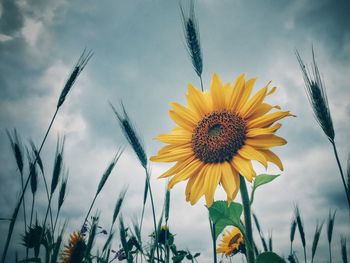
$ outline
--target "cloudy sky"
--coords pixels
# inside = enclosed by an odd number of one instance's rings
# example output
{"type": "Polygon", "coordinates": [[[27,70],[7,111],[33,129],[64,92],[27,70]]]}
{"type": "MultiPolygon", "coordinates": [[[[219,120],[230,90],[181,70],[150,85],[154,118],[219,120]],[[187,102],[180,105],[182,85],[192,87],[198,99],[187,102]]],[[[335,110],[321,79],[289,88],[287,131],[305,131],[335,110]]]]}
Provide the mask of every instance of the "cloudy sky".
{"type": "MultiPolygon", "coordinates": [[[[69,231],[79,228],[93,196],[100,177],[119,146],[127,145],[108,103],[118,104],[122,99],[144,142],[149,156],[155,154],[161,145],[153,139],[159,133],[168,131],[173,125],[168,116],[169,103],[173,101],[184,102],[187,83],[199,84],[186,53],[178,1],[142,0],[131,1],[53,0],[0,0],[0,195],[0,217],[7,217],[12,213],[19,190],[19,177],[5,130],[17,128],[25,142],[31,138],[39,145],[53,113],[62,87],[81,52],[86,47],[94,51],[94,55],[74,87],[58,116],[42,153],[47,174],[51,174],[57,135],[66,135],[65,163],[69,170],[68,195],[61,214],[69,220],[69,231]]],[[[276,151],[284,162],[285,170],[276,181],[258,190],[253,208],[259,218],[266,236],[272,231],[275,250],[282,255],[287,255],[289,248],[289,227],[295,203],[299,204],[306,227],[308,253],[310,254],[315,223],[327,219],[329,209],[337,210],[334,240],[334,257],[340,260],[340,232],[350,238],[347,205],[340,178],[330,144],[316,123],[306,97],[294,50],[298,49],[305,60],[310,62],[312,44],[326,85],[335,128],[340,158],[345,170],[350,144],[348,134],[350,127],[350,91],[348,82],[350,69],[350,6],[347,0],[332,1],[328,0],[288,1],[198,0],[196,6],[197,17],[199,21],[204,60],[203,84],[208,87],[213,72],[218,73],[224,82],[233,81],[238,74],[246,73],[248,77],[258,76],[256,89],[270,81],[278,87],[278,92],[269,98],[270,102],[292,111],[298,117],[284,120],[284,126],[279,132],[289,143],[276,151]]],[[[193,207],[184,201],[184,183],[174,186],[171,198],[170,226],[176,237],[178,247],[202,253],[199,262],[211,262],[211,248],[207,212],[202,199],[193,207]]],[[[101,225],[108,228],[116,199],[123,186],[129,186],[122,214],[128,223],[140,217],[144,175],[132,150],[128,146],[96,204],[101,212],[101,225]]],[[[152,185],[156,202],[156,212],[160,214],[164,195],[165,181],[155,179],[171,165],[152,163],[152,185]]],[[[327,262],[327,250],[326,235],[323,231],[316,262],[327,262]]],[[[144,231],[145,239],[151,230],[151,213],[148,205],[144,231]]],[[[40,192],[38,210],[42,211],[46,205],[45,194],[40,192]]],[[[7,222],[0,221],[1,236],[7,232],[7,222]]],[[[297,254],[301,257],[300,240],[297,234],[297,254]]],[[[261,166],[255,165],[258,174],[265,172],[261,166]]],[[[217,199],[223,198],[222,189],[218,189],[217,199]]],[[[280,173],[272,165],[270,173],[280,173]]],[[[17,232],[24,228],[19,220],[17,232]]],[[[17,233],[13,243],[19,242],[17,233]]],[[[2,251],[3,243],[2,237],[0,243],[2,251]]]]}

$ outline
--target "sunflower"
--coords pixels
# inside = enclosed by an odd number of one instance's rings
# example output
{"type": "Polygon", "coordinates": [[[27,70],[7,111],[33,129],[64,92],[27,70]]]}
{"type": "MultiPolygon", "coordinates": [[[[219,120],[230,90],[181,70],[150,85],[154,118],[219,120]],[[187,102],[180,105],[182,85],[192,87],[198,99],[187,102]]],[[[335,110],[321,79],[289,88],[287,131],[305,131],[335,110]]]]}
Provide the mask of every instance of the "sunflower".
{"type": "Polygon", "coordinates": [[[163,178],[173,176],[168,185],[169,190],[180,181],[188,180],[186,191],[186,200],[194,205],[204,194],[208,208],[213,204],[214,194],[218,184],[222,185],[227,195],[228,202],[232,201],[238,192],[241,174],[251,183],[255,175],[251,161],[256,160],[267,168],[267,162],[273,163],[283,170],[282,161],[269,148],[286,144],[286,140],[274,134],[282,125],[274,122],[291,115],[289,111],[280,111],[280,106],[273,106],[264,102],[265,98],[276,90],[276,86],[269,90],[269,83],[255,94],[251,96],[252,91],[256,78],[245,80],[245,74],[240,75],[232,85],[228,83],[223,85],[218,76],[214,73],[211,84],[210,92],[206,91],[202,92],[189,83],[187,97],[187,107],[176,103],[171,103],[172,109],[169,113],[176,126],[169,134],[161,134],[156,138],[167,145],[160,149],[156,156],[151,157],[151,161],[164,162],[177,162],[174,166],[159,177],[163,178]],[[269,113],[272,109],[278,109],[274,113],[269,113]]]}
{"type": "Polygon", "coordinates": [[[68,245],[66,245],[61,255],[61,263],[78,263],[82,262],[86,248],[85,238],[83,236],[80,232],[73,232],[70,236],[69,240],[68,245]]]}
{"type": "Polygon", "coordinates": [[[239,252],[245,253],[245,250],[243,236],[239,229],[235,227],[230,231],[228,231],[224,233],[220,244],[219,244],[217,248],[217,252],[222,254],[226,256],[227,257],[235,254],[239,252]]]}

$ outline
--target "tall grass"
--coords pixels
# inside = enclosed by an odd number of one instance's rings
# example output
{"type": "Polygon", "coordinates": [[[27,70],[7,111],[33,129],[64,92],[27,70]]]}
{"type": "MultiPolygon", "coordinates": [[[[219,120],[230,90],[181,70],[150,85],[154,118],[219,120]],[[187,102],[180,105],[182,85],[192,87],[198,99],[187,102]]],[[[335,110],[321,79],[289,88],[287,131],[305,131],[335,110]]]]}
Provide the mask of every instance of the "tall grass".
{"type": "MultiPolygon", "coordinates": [[[[48,135],[55,120],[59,110],[62,106],[65,101],[68,94],[76,80],[92,56],[92,52],[84,50],[79,58],[62,91],[57,103],[56,109],[51,119],[50,123],[48,127],[41,143],[34,162],[35,166],[40,156],[41,151],[46,141],[48,135]]],[[[24,200],[25,193],[29,183],[31,177],[31,173],[30,173],[22,189],[20,196],[13,214],[11,222],[8,229],[7,239],[6,237],[5,245],[1,259],[1,263],[5,263],[5,258],[6,260],[7,253],[13,232],[13,230],[17,217],[19,208],[24,200]]]]}

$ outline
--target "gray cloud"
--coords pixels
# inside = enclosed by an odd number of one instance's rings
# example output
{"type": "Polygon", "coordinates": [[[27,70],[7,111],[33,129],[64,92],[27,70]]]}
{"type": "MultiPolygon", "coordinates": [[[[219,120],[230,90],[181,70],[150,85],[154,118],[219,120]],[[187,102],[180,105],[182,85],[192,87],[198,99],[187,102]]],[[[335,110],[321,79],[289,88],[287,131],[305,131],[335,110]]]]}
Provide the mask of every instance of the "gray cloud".
{"type": "Polygon", "coordinates": [[[22,27],[24,23],[24,20],[23,15],[18,5],[18,2],[9,0],[2,0],[0,4],[1,4],[2,8],[2,11],[0,23],[0,33],[3,34],[8,35],[12,35],[18,32],[22,27]]]}
{"type": "MultiPolygon", "coordinates": [[[[130,115],[144,139],[148,154],[153,155],[162,145],[152,139],[159,133],[169,131],[173,125],[167,115],[170,101],[185,102],[186,87],[189,82],[199,85],[185,50],[180,15],[177,2],[153,1],[108,1],[102,4],[91,1],[21,1],[17,6],[8,0],[9,9],[2,3],[1,23],[8,13],[16,11],[23,21],[11,24],[13,38],[7,41],[0,41],[0,158],[1,168],[0,201],[5,216],[11,214],[19,186],[13,158],[10,154],[5,128],[17,127],[25,140],[31,137],[39,143],[55,107],[60,90],[83,47],[93,48],[95,54],[76,83],[58,117],[43,153],[48,179],[51,175],[56,135],[67,134],[66,147],[66,161],[70,174],[67,200],[62,211],[63,218],[69,218],[69,231],[79,228],[103,171],[119,145],[126,144],[107,101],[117,105],[122,98],[130,115]],[[30,42],[30,36],[36,41],[30,42]]],[[[350,48],[346,47],[349,34],[345,0],[335,4],[330,1],[270,1],[262,3],[257,1],[207,1],[197,1],[197,16],[199,20],[204,54],[204,84],[208,86],[212,72],[217,72],[224,81],[232,81],[240,72],[246,72],[249,77],[258,76],[257,88],[272,80],[279,91],[269,98],[270,102],[291,110],[298,117],[284,120],[280,135],[288,140],[288,145],[276,151],[284,162],[285,170],[280,178],[257,192],[254,208],[266,233],[272,229],[276,250],[286,255],[289,248],[288,237],[294,202],[300,205],[307,229],[308,241],[311,242],[315,222],[326,218],[330,207],[337,210],[336,240],[341,232],[349,235],[348,216],[341,183],[330,145],[314,119],[303,88],[303,84],[293,49],[298,48],[306,61],[310,61],[310,47],[314,44],[319,65],[325,79],[341,160],[345,162],[350,145],[347,138],[350,127],[348,78],[350,48]]],[[[203,200],[193,207],[184,201],[185,182],[174,187],[172,194],[170,225],[174,232],[179,246],[203,253],[200,262],[211,262],[211,248],[206,209],[203,200]]],[[[101,226],[108,227],[116,198],[123,185],[129,185],[123,213],[128,223],[140,214],[144,174],[131,150],[127,149],[96,205],[101,209],[101,226]]],[[[152,164],[153,177],[152,181],[158,214],[162,206],[165,182],[154,178],[170,166],[166,164],[152,164]]],[[[317,256],[318,262],[327,257],[326,239],[323,235],[317,256]]],[[[151,214],[147,207],[144,239],[152,228],[151,214]]],[[[41,192],[38,207],[42,212],[46,205],[45,192],[41,192]]],[[[1,221],[0,230],[5,233],[8,226],[1,221]]],[[[220,189],[216,198],[225,198],[220,189]]],[[[21,230],[22,222],[18,222],[17,235],[21,230]]],[[[265,172],[260,166],[256,166],[257,172],[265,172]]],[[[271,168],[270,173],[279,173],[275,168],[271,168]]],[[[302,250],[297,242],[296,247],[300,254],[302,250]]],[[[336,245],[333,253],[340,255],[336,245]]],[[[18,234],[13,244],[18,243],[18,234]]]]}

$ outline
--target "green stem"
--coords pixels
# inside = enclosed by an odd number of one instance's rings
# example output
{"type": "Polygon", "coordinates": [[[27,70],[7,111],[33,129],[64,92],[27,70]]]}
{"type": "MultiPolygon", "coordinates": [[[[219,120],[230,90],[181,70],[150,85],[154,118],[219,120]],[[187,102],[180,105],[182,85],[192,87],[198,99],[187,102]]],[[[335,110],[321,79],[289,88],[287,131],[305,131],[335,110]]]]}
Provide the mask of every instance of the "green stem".
{"type": "MultiPolygon", "coordinates": [[[[144,198],[141,217],[139,228],[141,233],[143,221],[144,216],[145,206],[147,200],[147,196],[145,197],[144,198]]],[[[145,185],[145,189],[148,188],[149,184],[148,181],[149,181],[147,170],[146,172],[145,185]]],[[[146,167],[145,170],[147,169],[146,167]]]]}
{"type": "Polygon", "coordinates": [[[31,209],[30,221],[30,225],[29,226],[33,225],[32,224],[33,211],[34,209],[35,195],[33,195],[31,209]]]}
{"type": "MultiPolygon", "coordinates": [[[[157,257],[159,260],[159,248],[157,242],[158,244],[158,233],[156,220],[154,204],[152,191],[150,183],[150,176],[147,168],[145,168],[146,176],[148,179],[147,181],[150,195],[151,205],[152,209],[153,221],[155,232],[155,239],[157,251],[157,257]]],[[[151,262],[153,262],[154,256],[154,251],[153,249],[151,260],[151,262]]]]}
{"type": "Polygon", "coordinates": [[[58,208],[57,213],[56,215],[54,224],[53,229],[53,234],[55,231],[58,219],[59,214],[60,212],[60,208],[58,208]]]}
{"type": "Polygon", "coordinates": [[[98,194],[96,193],[92,202],[87,213],[85,218],[83,222],[83,224],[81,228],[81,233],[82,231],[82,230],[87,220],[93,206],[96,200],[98,194]]]}
{"type": "Polygon", "coordinates": [[[208,219],[209,219],[210,230],[212,239],[213,249],[213,253],[214,263],[217,263],[217,259],[216,244],[216,239],[215,235],[216,237],[215,230],[215,224],[210,220],[210,216],[208,219]]]}
{"type": "Polygon", "coordinates": [[[304,246],[303,248],[304,252],[304,262],[307,263],[306,251],[306,247],[304,246]]]}
{"type": "MultiPolygon", "coordinates": [[[[27,225],[26,218],[26,211],[25,200],[23,200],[22,204],[23,208],[24,224],[25,232],[26,230],[27,225]]],[[[24,191],[24,185],[23,172],[20,173],[21,179],[21,183],[22,191],[24,191]]]]}
{"type": "Polygon", "coordinates": [[[202,76],[201,75],[199,76],[200,80],[201,87],[202,93],[204,90],[203,85],[202,76]]]}
{"type": "Polygon", "coordinates": [[[331,247],[331,243],[328,243],[329,252],[330,262],[331,263],[332,263],[332,258],[331,247]]]}
{"type": "Polygon", "coordinates": [[[346,185],[346,183],[344,177],[343,171],[338,155],[336,146],[334,141],[331,141],[331,143],[333,147],[334,153],[337,163],[340,173],[342,180],[343,185],[345,190],[346,195],[349,207],[350,209],[350,194],[349,190],[346,185]]]}
{"type": "MultiPolygon", "coordinates": [[[[244,177],[240,175],[240,189],[243,206],[244,216],[245,222],[246,236],[250,244],[254,244],[253,239],[252,230],[251,215],[250,206],[250,202],[248,193],[244,177]]],[[[247,247],[247,259],[248,263],[254,263],[255,261],[254,251],[252,246],[248,246],[250,247],[247,247]]]]}
{"type": "MultiPolygon", "coordinates": [[[[6,256],[13,232],[18,213],[18,209],[16,206],[11,223],[9,227],[8,233],[4,249],[1,260],[1,263],[5,263],[6,256]]],[[[38,155],[36,157],[33,165],[36,165],[37,161],[47,137],[55,119],[58,112],[59,108],[56,108],[56,110],[52,118],[48,128],[38,151],[38,155]]],[[[18,202],[17,206],[19,207],[24,199],[24,195],[29,183],[31,177],[31,173],[29,173],[29,175],[27,179],[18,202]]]]}
{"type": "Polygon", "coordinates": [[[45,232],[46,223],[49,211],[50,205],[51,207],[52,195],[50,195],[50,196],[47,209],[46,212],[43,225],[42,228],[42,230],[41,235],[39,240],[41,241],[39,242],[40,244],[44,236],[45,232]]]}

